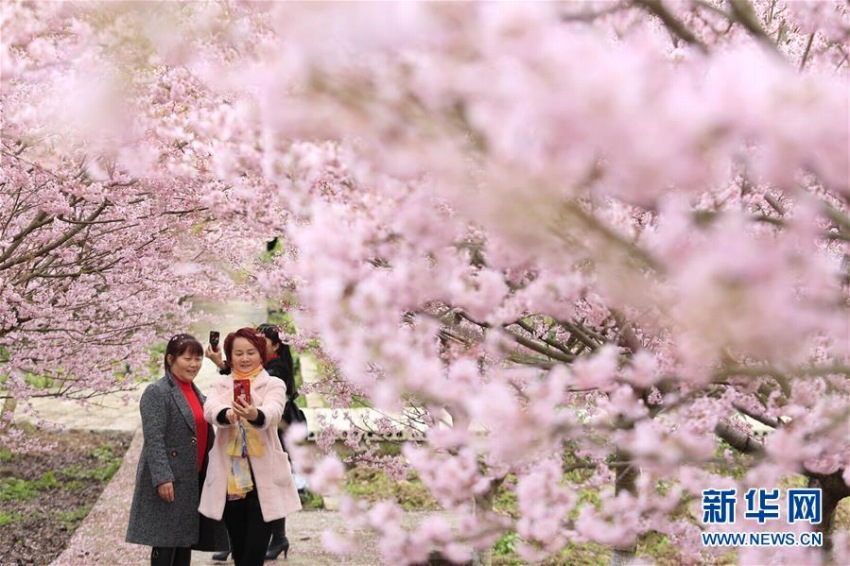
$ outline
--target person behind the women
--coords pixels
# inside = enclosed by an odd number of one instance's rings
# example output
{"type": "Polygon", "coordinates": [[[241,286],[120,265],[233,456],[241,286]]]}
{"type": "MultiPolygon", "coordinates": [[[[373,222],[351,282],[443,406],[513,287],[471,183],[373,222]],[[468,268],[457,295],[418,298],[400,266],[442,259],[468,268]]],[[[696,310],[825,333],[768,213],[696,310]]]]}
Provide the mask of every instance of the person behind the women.
{"type": "Polygon", "coordinates": [[[301,508],[288,459],[277,434],[277,424],[280,420],[286,399],[286,388],[282,380],[272,378],[263,368],[262,364],[266,357],[266,343],[264,337],[252,328],[243,328],[228,335],[224,342],[224,349],[228,364],[232,370],[232,377],[224,376],[215,384],[204,407],[206,420],[216,426],[219,432],[211,452],[208,473],[201,497],[200,512],[211,519],[224,519],[227,528],[235,566],[262,566],[274,520],[283,518],[301,508]],[[236,379],[250,381],[250,398],[233,396],[233,386],[236,379]]]}
{"type": "Polygon", "coordinates": [[[263,366],[269,374],[284,381],[288,398],[294,398],[298,396],[295,385],[294,376],[293,359],[289,345],[284,343],[280,337],[281,328],[276,325],[267,323],[258,326],[257,331],[261,333],[265,339],[267,347],[267,357],[263,366]]]}
{"type": "Polygon", "coordinates": [[[143,445],[137,469],[135,486],[126,538],[127,542],[151,546],[151,566],[188,566],[191,561],[191,549],[211,551],[226,547],[226,534],[222,525],[201,516],[198,511],[200,494],[206,471],[209,451],[213,445],[214,431],[204,418],[203,407],[205,398],[193,383],[201,367],[203,356],[201,344],[189,334],[179,334],[172,337],[167,344],[164,359],[165,375],[145,389],[140,402],[143,437],[143,445]]]}
{"type": "MultiPolygon", "coordinates": [[[[257,329],[264,336],[267,347],[267,355],[264,366],[269,374],[282,380],[286,386],[287,400],[294,401],[298,394],[295,386],[292,355],[289,346],[280,340],[280,328],[273,324],[262,324],[257,329]]],[[[275,560],[282,551],[286,558],[290,545],[286,532],[286,519],[282,518],[272,523],[272,536],[265,556],[266,560],[275,560]]],[[[277,428],[282,445],[286,424],[282,418],[277,428]]]]}

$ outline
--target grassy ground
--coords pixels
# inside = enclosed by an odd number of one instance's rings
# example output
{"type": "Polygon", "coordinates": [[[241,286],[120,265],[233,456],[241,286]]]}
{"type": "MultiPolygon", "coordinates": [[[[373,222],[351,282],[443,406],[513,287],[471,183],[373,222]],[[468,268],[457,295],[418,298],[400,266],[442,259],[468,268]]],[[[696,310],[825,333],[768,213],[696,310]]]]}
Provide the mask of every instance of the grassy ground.
{"type": "Polygon", "coordinates": [[[109,480],[118,469],[132,436],[120,433],[91,433],[79,431],[61,432],[37,430],[28,427],[20,429],[23,435],[14,439],[14,446],[7,445],[0,449],[0,546],[0,564],[49,564],[64,548],[77,526],[86,516],[109,480]]]}
{"type": "MultiPolygon", "coordinates": [[[[437,510],[438,506],[422,483],[412,474],[403,482],[393,482],[381,471],[354,467],[346,473],[345,489],[348,494],[367,501],[374,502],[386,499],[394,500],[407,510],[437,510]]],[[[677,566],[694,562],[693,557],[682,556],[666,536],[656,533],[648,533],[638,541],[637,554],[661,566],[677,566]]],[[[569,544],[557,555],[540,564],[547,566],[570,564],[595,565],[608,565],[610,560],[610,549],[604,545],[588,543],[584,544],[569,544]]],[[[526,563],[514,552],[520,537],[514,532],[507,532],[493,547],[493,565],[498,566],[519,566],[526,563]]],[[[495,509],[510,516],[517,517],[516,500],[510,489],[501,489],[494,500],[495,509]]],[[[850,531],[850,497],[840,504],[836,517],[836,530],[850,531]]],[[[736,555],[733,550],[716,558],[714,564],[736,564],[736,555]]],[[[788,478],[782,487],[784,493],[785,488],[803,485],[804,478],[797,476],[788,478]]],[[[583,497],[589,505],[599,498],[592,490],[583,489],[583,497]]],[[[320,506],[322,501],[318,498],[311,504],[320,506]]]]}

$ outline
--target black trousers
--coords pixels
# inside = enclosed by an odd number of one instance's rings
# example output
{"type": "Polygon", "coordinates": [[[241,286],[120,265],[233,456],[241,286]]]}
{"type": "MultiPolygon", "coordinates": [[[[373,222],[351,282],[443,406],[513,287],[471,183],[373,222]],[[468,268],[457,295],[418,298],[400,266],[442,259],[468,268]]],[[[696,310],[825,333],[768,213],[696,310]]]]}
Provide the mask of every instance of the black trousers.
{"type": "Polygon", "coordinates": [[[191,560],[191,548],[187,547],[153,547],[151,553],[151,566],[190,566],[191,560]]]}
{"type": "Polygon", "coordinates": [[[265,555],[272,530],[272,523],[266,523],[263,519],[257,494],[256,487],[243,499],[226,502],[223,518],[228,532],[232,554],[236,566],[263,566],[265,555]]]}

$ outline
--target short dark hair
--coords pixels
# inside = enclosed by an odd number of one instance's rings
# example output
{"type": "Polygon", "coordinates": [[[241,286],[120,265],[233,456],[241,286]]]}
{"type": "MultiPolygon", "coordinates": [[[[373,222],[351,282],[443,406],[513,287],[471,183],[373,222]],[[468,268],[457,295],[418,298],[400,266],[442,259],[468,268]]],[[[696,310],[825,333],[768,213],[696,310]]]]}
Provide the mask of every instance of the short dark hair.
{"type": "Polygon", "coordinates": [[[198,340],[192,335],[185,333],[181,333],[175,335],[170,338],[167,344],[164,356],[164,367],[166,371],[170,371],[169,356],[176,358],[188,351],[194,355],[203,357],[204,353],[203,348],[198,340]]]}
{"type": "Polygon", "coordinates": [[[225,353],[228,363],[232,367],[230,363],[232,356],[233,343],[236,338],[243,338],[249,341],[257,349],[261,356],[261,364],[266,362],[267,356],[267,345],[262,333],[251,327],[245,327],[227,335],[223,344],[225,353]]]}

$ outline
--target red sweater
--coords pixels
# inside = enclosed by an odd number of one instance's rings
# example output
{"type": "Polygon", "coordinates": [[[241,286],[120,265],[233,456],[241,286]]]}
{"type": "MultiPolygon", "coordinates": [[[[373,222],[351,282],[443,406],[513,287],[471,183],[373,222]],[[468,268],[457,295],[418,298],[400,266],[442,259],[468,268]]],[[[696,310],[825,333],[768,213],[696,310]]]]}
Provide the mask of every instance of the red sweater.
{"type": "Polygon", "coordinates": [[[202,467],[207,445],[207,424],[204,417],[203,407],[194,390],[191,383],[184,382],[178,379],[175,379],[183,393],[192,411],[196,426],[197,434],[197,469],[200,473],[202,467]]]}

